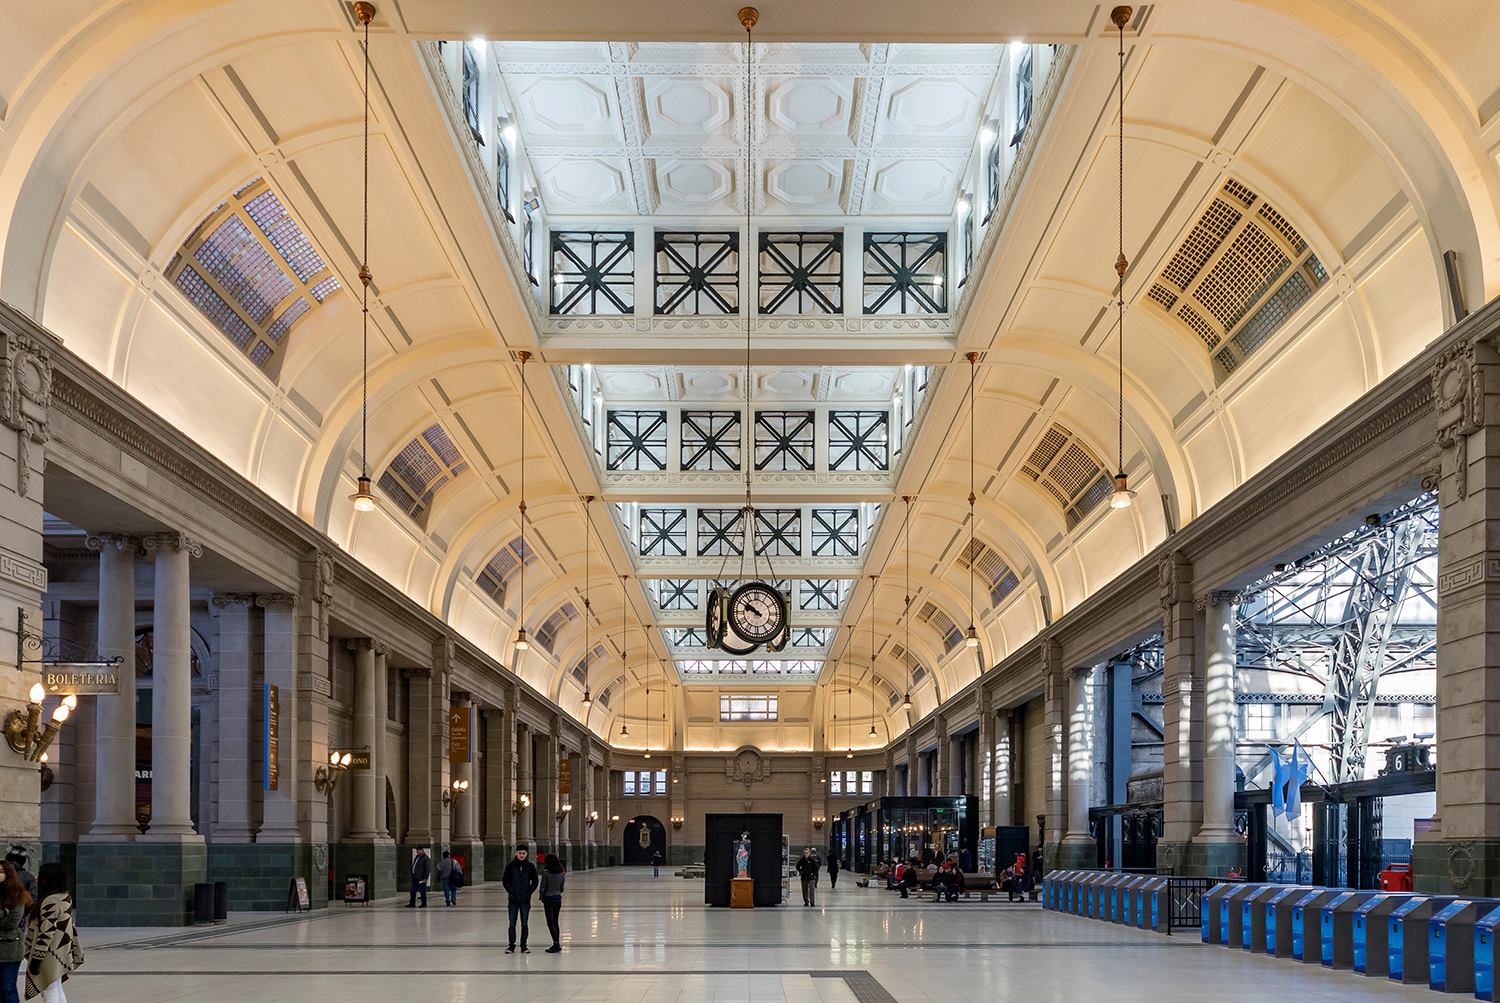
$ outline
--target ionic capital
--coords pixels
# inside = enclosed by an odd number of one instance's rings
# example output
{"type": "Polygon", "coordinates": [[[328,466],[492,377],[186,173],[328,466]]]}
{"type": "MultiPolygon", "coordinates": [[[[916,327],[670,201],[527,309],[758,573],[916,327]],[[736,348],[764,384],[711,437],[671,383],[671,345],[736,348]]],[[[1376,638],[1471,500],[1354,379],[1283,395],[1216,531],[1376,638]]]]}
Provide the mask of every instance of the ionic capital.
{"type": "Polygon", "coordinates": [[[125,534],[109,533],[97,533],[86,536],[85,543],[87,549],[97,552],[102,552],[107,549],[113,549],[120,552],[129,552],[136,556],[140,556],[142,552],[141,542],[139,538],[125,534]]]}
{"type": "Polygon", "coordinates": [[[168,532],[146,535],[141,540],[142,547],[148,552],[166,551],[185,552],[192,557],[202,557],[202,543],[184,533],[178,532],[168,532]]]}

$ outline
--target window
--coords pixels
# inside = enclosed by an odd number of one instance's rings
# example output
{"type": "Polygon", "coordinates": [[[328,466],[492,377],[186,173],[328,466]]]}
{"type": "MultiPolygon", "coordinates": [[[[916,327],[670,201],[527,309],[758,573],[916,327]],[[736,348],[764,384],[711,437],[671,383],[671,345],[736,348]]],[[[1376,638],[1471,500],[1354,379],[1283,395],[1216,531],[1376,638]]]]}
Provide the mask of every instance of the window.
{"type": "Polygon", "coordinates": [[[960,197],[959,202],[960,210],[957,223],[959,235],[961,262],[961,277],[958,285],[964,287],[972,271],[974,250],[973,194],[966,190],[960,197]]]}
{"type": "Polygon", "coordinates": [[[833,629],[825,627],[794,627],[792,633],[792,647],[801,647],[821,648],[828,645],[832,637],[833,629]]]}
{"type": "Polygon", "coordinates": [[[759,695],[724,695],[720,699],[720,722],[768,722],[777,720],[777,710],[778,698],[775,694],[759,695]]]}
{"type": "Polygon", "coordinates": [[[1032,116],[1033,104],[1033,57],[1031,45],[1022,45],[1014,73],[1015,128],[1008,144],[1013,147],[1020,146],[1032,116]]]}
{"type": "Polygon", "coordinates": [[[1267,740],[1277,737],[1277,723],[1279,716],[1279,706],[1271,703],[1248,703],[1240,705],[1241,720],[1241,737],[1248,740],[1267,740]]]}
{"type": "Polygon", "coordinates": [[[687,510],[683,508],[643,508],[639,511],[638,549],[642,556],[686,556],[687,510]]]}
{"type": "Polygon", "coordinates": [[[864,256],[863,309],[865,314],[917,314],[942,313],[946,311],[945,283],[947,234],[938,232],[895,232],[891,233],[865,233],[864,238],[864,256]]]}
{"type": "Polygon", "coordinates": [[[1112,489],[1112,480],[1099,458],[1066,427],[1054,422],[1040,438],[1022,467],[1022,473],[1043,487],[1063,507],[1067,528],[1072,529],[1106,498],[1112,489]]]}
{"type": "Polygon", "coordinates": [[[605,315],[632,314],[634,310],[634,234],[629,231],[553,231],[551,235],[551,313],[555,315],[605,315]]]}
{"type": "Polygon", "coordinates": [[[874,784],[872,771],[836,771],[831,772],[829,776],[829,794],[842,796],[873,795],[874,784]]]}
{"type": "Polygon", "coordinates": [[[740,471],[741,453],[741,417],[739,411],[682,411],[681,416],[681,451],[680,462],[682,470],[725,471],[740,471]]]}
{"type": "Polygon", "coordinates": [[[511,575],[520,568],[523,562],[528,565],[535,562],[535,554],[529,546],[525,545],[521,537],[517,536],[498,551],[486,564],[477,577],[478,584],[500,604],[504,605],[506,592],[511,575]]]}
{"type": "Polygon", "coordinates": [[[440,488],[466,471],[468,466],[441,425],[433,424],[408,443],[392,460],[377,482],[383,493],[419,525],[425,526],[434,496],[440,488]]]}
{"type": "MultiPolygon", "coordinates": [[[[986,184],[986,206],[982,224],[988,226],[999,206],[1001,190],[1002,168],[1000,145],[997,138],[991,137],[984,158],[984,165],[986,184]]],[[[995,127],[991,127],[989,132],[994,133],[998,131],[995,127]]]]}
{"type": "Polygon", "coordinates": [[[624,796],[665,796],[667,792],[667,771],[646,771],[622,771],[622,791],[624,796]]]}
{"type": "Polygon", "coordinates": [[[539,198],[534,194],[528,194],[523,201],[523,218],[521,247],[524,270],[530,285],[539,286],[536,263],[536,211],[540,208],[539,198]]]}
{"type": "Polygon", "coordinates": [[[801,538],[801,509],[755,509],[754,514],[755,554],[759,556],[800,556],[802,551],[801,538]]]}
{"type": "Polygon", "coordinates": [[[759,235],[759,310],[761,314],[842,314],[842,232],[764,232],[759,235]]]}
{"type": "Polygon", "coordinates": [[[885,411],[830,411],[829,415],[828,436],[829,470],[838,471],[882,471],[889,469],[889,445],[888,441],[889,413],[885,411]]]}
{"type": "Polygon", "coordinates": [[[815,508],[811,510],[812,552],[814,556],[849,557],[857,556],[860,546],[859,511],[856,507],[843,508],[815,508]]]}
{"type": "Polygon", "coordinates": [[[661,410],[609,410],[607,414],[606,465],[607,470],[664,470],[666,466],[667,433],[666,412],[661,410]]]}
{"type": "Polygon", "coordinates": [[[194,229],[169,266],[167,276],[186,299],[260,369],[280,352],[292,327],[342,287],[340,282],[287,211],[277,194],[260,178],[255,178],[210,212],[194,229]]]}
{"type": "Polygon", "coordinates": [[[590,665],[606,657],[607,652],[603,644],[598,644],[593,647],[592,651],[582,656],[570,671],[572,678],[579,686],[587,688],[588,673],[590,665]]]}
{"type": "Polygon", "coordinates": [[[516,219],[511,207],[511,154],[509,142],[506,137],[509,126],[503,121],[499,121],[496,130],[496,195],[498,203],[508,221],[514,223],[516,219]]]}
{"type": "Polygon", "coordinates": [[[967,544],[958,557],[959,566],[967,570],[973,568],[977,579],[988,586],[991,606],[996,605],[1019,586],[1019,578],[999,554],[980,541],[976,539],[967,544]]]}
{"type": "Polygon", "coordinates": [[[701,508],[697,514],[697,556],[740,556],[743,550],[744,532],[743,508],[701,508]]]}
{"type": "Polygon", "coordinates": [[[578,609],[570,602],[565,602],[560,608],[551,615],[547,619],[537,631],[535,637],[538,643],[551,654],[555,654],[554,646],[560,631],[568,623],[578,619],[578,609]]]}
{"type": "Polygon", "coordinates": [[[657,315],[720,315],[738,313],[739,275],[739,234],[735,232],[664,232],[655,233],[655,311],[657,315]]]}
{"type": "Polygon", "coordinates": [[[705,630],[695,627],[669,627],[663,629],[669,644],[675,647],[706,647],[706,642],[705,630]]]}
{"type": "Polygon", "coordinates": [[[755,470],[812,470],[814,463],[814,413],[810,411],[757,411],[755,418],[755,470]]]}
{"type": "Polygon", "coordinates": [[[930,601],[925,603],[917,615],[918,620],[933,627],[943,639],[945,652],[950,651],[963,642],[964,634],[947,614],[930,601]]]}
{"type": "Polygon", "coordinates": [[[478,63],[472,45],[463,45],[462,50],[462,103],[465,120],[476,143],[483,146],[484,141],[479,122],[479,79],[480,75],[478,63]]]}
{"type": "Polygon", "coordinates": [[[819,610],[837,610],[846,596],[851,583],[844,579],[806,579],[799,582],[801,609],[806,611],[819,610]]]}
{"type": "Polygon", "coordinates": [[[653,582],[653,588],[658,607],[665,611],[674,611],[693,610],[698,608],[698,583],[692,579],[683,579],[677,580],[661,579],[653,582]]]}

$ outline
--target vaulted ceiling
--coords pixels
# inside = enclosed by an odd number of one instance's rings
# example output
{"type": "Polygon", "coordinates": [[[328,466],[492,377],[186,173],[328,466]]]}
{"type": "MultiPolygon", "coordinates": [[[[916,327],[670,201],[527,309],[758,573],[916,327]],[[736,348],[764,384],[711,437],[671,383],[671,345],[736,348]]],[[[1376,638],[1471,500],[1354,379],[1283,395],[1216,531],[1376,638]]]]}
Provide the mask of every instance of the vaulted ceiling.
{"type": "MultiPolygon", "coordinates": [[[[538,193],[540,229],[610,226],[634,234],[743,225],[743,37],[730,7],[656,0],[635,4],[383,0],[373,31],[370,264],[374,275],[368,467],[405,491],[357,519],[346,500],[359,469],[359,309],[360,46],[349,6],[337,0],[4,3],[0,49],[0,295],[62,335],[72,349],[596,729],[662,745],[800,748],[884,743],[1266,465],[1410,357],[1454,319],[1442,254],[1455,251],[1462,301],[1472,308],[1500,291],[1499,21],[1482,1],[1174,0],[1144,6],[1126,33],[1126,328],[1123,429],[1116,425],[1114,290],[1116,41],[1103,4],[932,1],[915,22],[910,5],[763,2],[756,98],[756,205],[768,225],[845,232],[937,228],[948,236],[943,310],[931,313],[754,314],[756,398],[740,401],[745,322],[735,315],[656,315],[647,248],[635,247],[634,313],[554,316],[546,247],[525,262],[523,196],[538,193]],[[704,507],[731,494],[733,473],[615,472],[593,447],[570,373],[587,364],[601,376],[601,398],[622,410],[810,407],[885,410],[907,435],[884,471],[815,470],[760,479],[777,506],[864,506],[868,523],[837,611],[809,611],[805,624],[838,627],[811,685],[784,685],[776,724],[722,726],[715,694],[741,691],[735,682],[685,685],[661,629],[689,624],[691,612],[660,608],[658,579],[711,579],[713,567],[642,564],[631,508],[704,507]],[[210,316],[182,270],[201,246],[241,248],[291,272],[252,337],[275,344],[260,356],[210,316]],[[1035,118],[1015,148],[1002,127],[1002,183],[990,198],[983,135],[1018,40],[1036,44],[1035,118]],[[234,200],[258,178],[340,286],[319,301],[271,233],[234,200]],[[463,116],[460,50],[477,47],[495,68],[477,142],[463,116]],[[493,174],[502,114],[515,116],[516,189],[500,204],[493,174]],[[1092,496],[1121,453],[1139,502],[1117,513],[1092,496]],[[529,546],[519,549],[521,348],[529,350],[525,467],[529,546]],[[909,364],[931,372],[920,401],[894,402],[909,364]],[[553,642],[519,657],[509,644],[520,619],[553,642]],[[951,640],[969,624],[972,565],[979,654],[951,640]],[[300,295],[315,297],[275,339],[271,327],[300,295]],[[964,352],[982,352],[971,413],[964,352]],[[581,708],[580,659],[606,644],[582,669],[598,701],[581,708]],[[529,561],[525,603],[509,576],[529,561]],[[245,227],[216,239],[227,212],[245,227]],[[912,686],[910,715],[894,698],[912,686]]],[[[864,250],[851,238],[841,273],[852,284],[864,250]]]]}

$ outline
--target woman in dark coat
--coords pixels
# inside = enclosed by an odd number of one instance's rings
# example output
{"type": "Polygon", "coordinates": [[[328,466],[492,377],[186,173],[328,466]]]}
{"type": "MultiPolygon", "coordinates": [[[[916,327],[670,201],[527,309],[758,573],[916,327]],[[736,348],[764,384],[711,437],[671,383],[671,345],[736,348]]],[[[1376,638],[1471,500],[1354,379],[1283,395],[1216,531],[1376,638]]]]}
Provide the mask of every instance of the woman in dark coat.
{"type": "Polygon", "coordinates": [[[840,861],[835,849],[830,848],[827,859],[826,866],[830,879],[830,888],[836,887],[837,878],[840,868],[840,861]]]}

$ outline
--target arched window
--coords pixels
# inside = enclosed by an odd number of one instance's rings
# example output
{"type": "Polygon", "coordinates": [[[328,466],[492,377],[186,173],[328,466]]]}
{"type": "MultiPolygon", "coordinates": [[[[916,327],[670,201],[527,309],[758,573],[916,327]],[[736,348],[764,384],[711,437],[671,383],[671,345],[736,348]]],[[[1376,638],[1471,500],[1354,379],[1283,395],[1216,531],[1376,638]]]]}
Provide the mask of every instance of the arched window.
{"type": "Polygon", "coordinates": [[[414,438],[395,456],[377,482],[386,496],[421,526],[425,526],[434,496],[440,488],[466,471],[468,466],[442,425],[434,423],[414,438]]]}
{"type": "Polygon", "coordinates": [[[499,604],[504,605],[510,577],[524,564],[529,565],[536,561],[534,552],[519,535],[498,550],[486,564],[477,577],[478,584],[499,604]]]}
{"type": "Polygon", "coordinates": [[[972,567],[978,579],[986,585],[989,591],[991,605],[995,606],[1019,586],[1019,578],[1004,559],[995,551],[981,541],[976,539],[970,541],[958,556],[958,565],[966,571],[972,567]]]}
{"type": "Polygon", "coordinates": [[[258,367],[263,369],[281,351],[293,326],[342,287],[276,194],[262,178],[255,178],[213,209],[186,240],[169,266],[167,277],[194,306],[258,367]]]}
{"type": "Polygon", "coordinates": [[[1059,502],[1064,511],[1067,527],[1071,529],[1085,518],[1110,493],[1112,481],[1100,460],[1073,432],[1055,421],[1040,438],[1022,467],[1022,473],[1037,483],[1059,502]]]}

